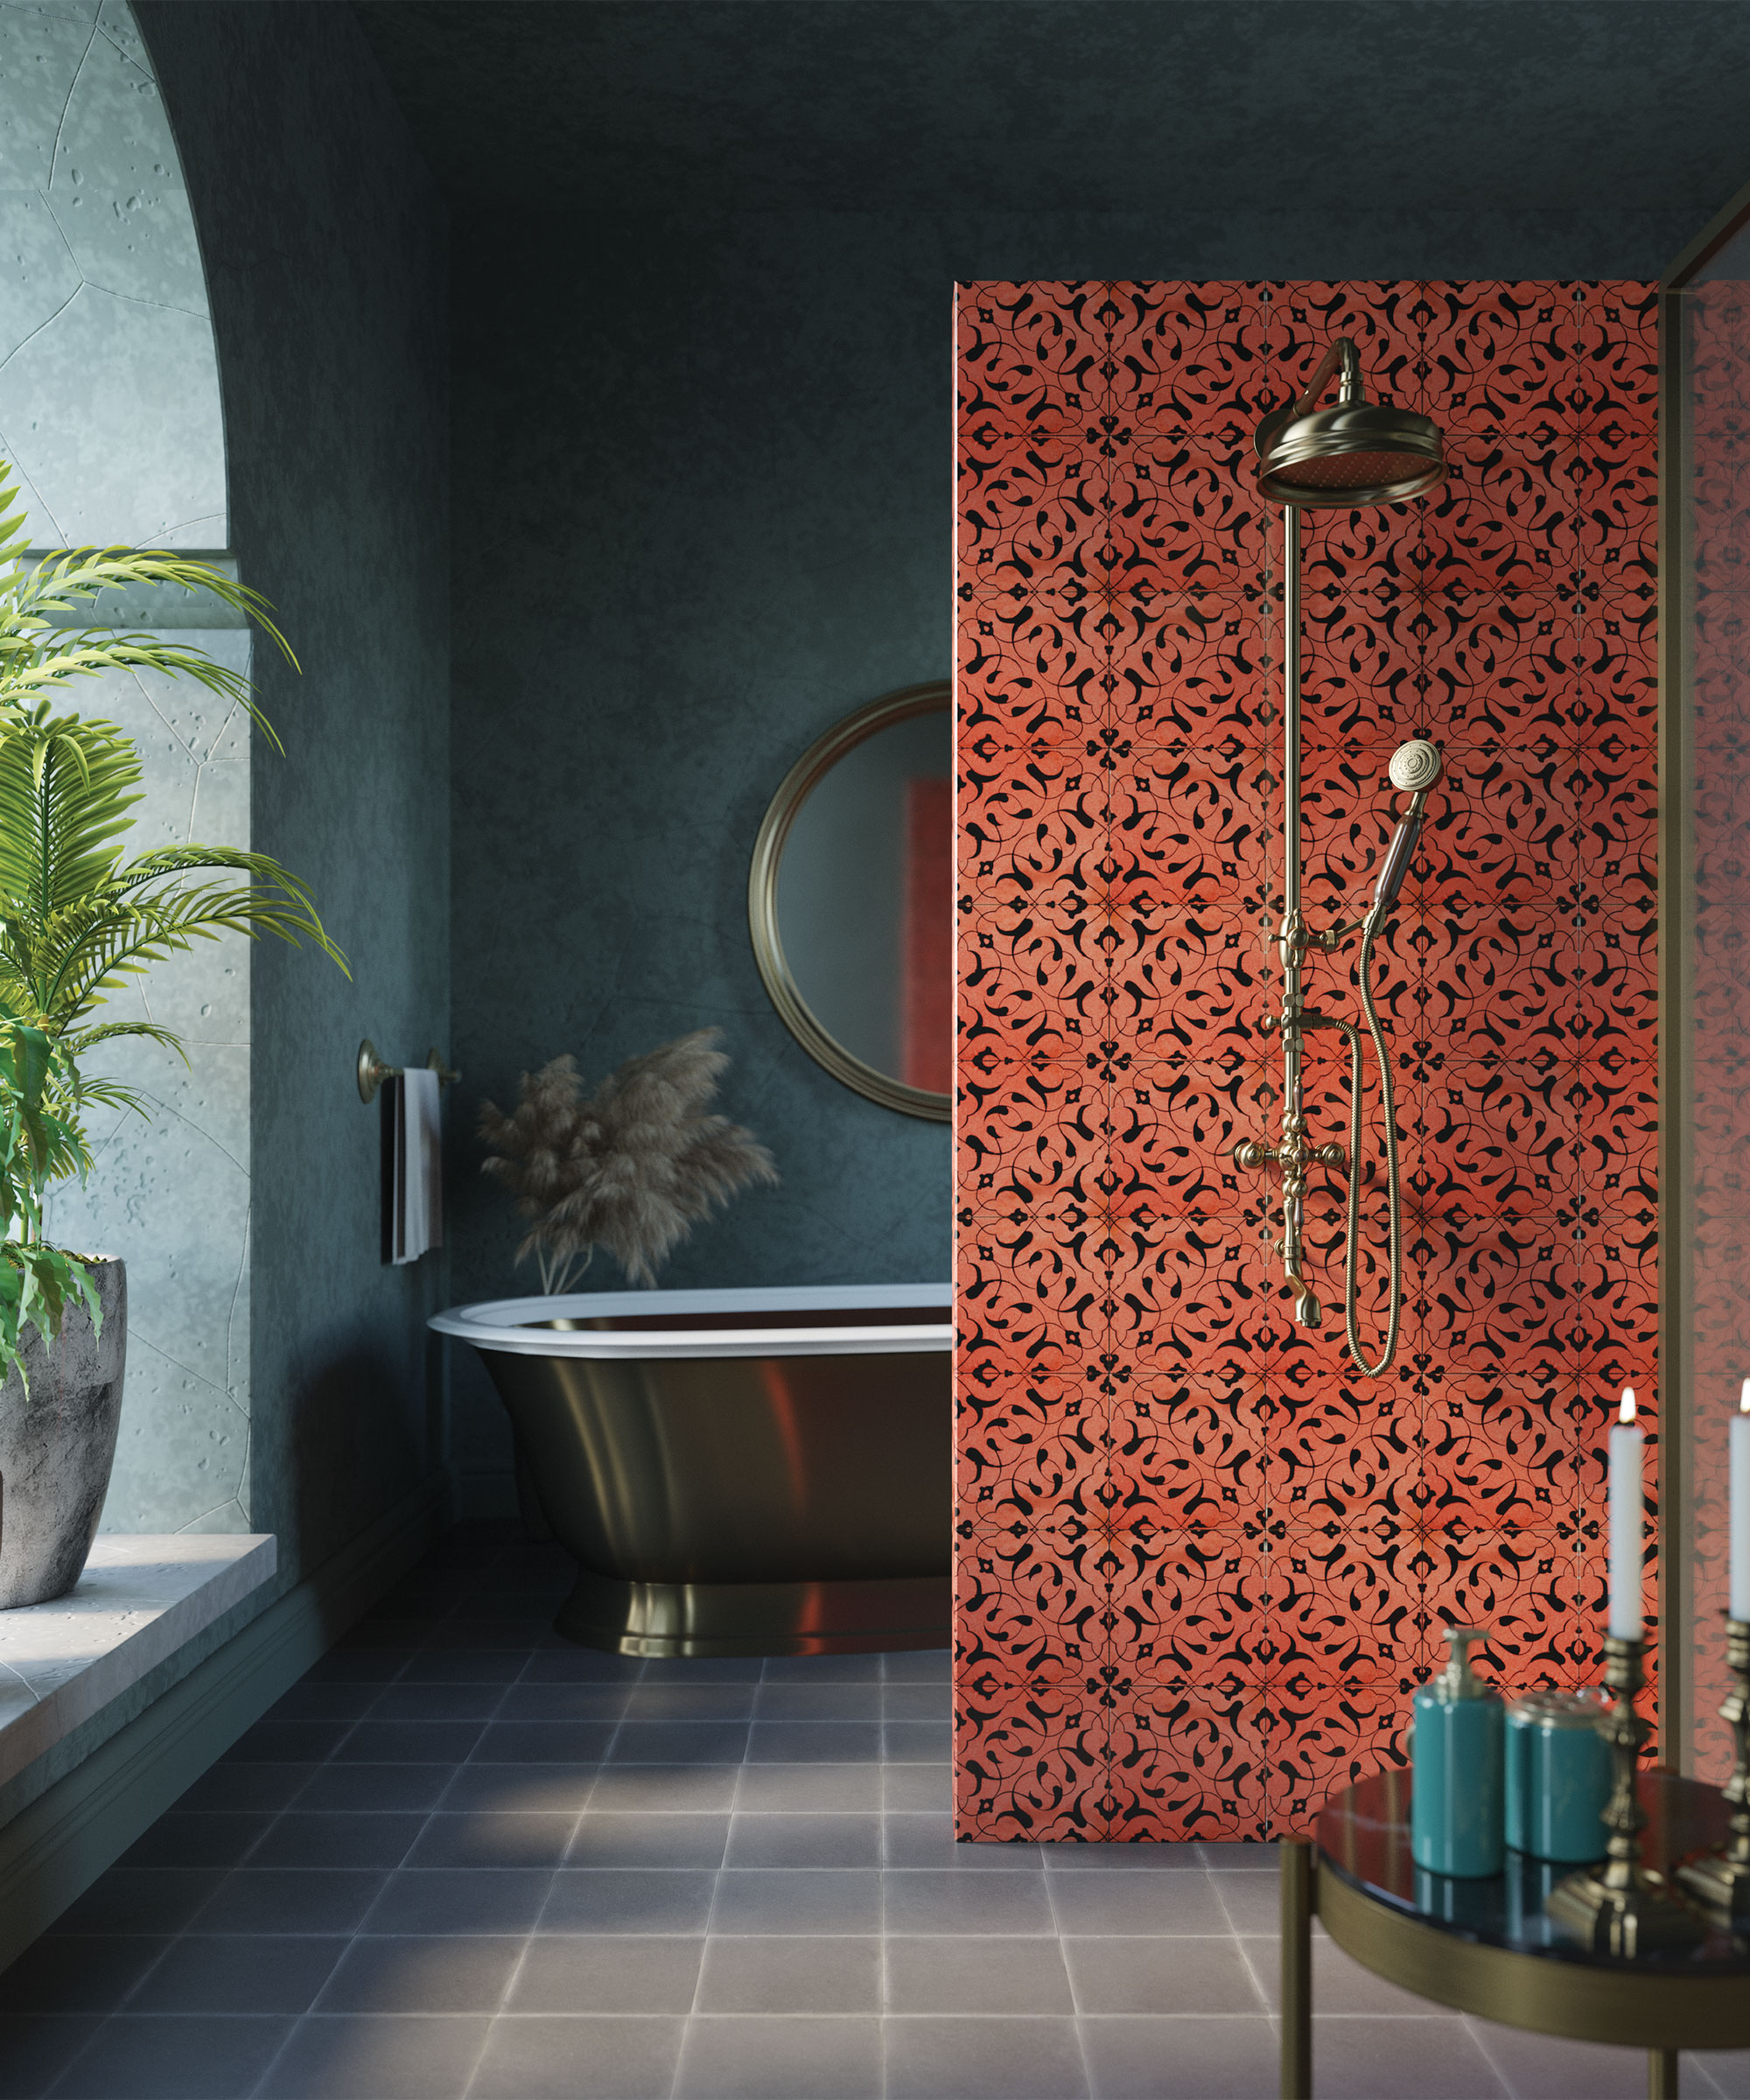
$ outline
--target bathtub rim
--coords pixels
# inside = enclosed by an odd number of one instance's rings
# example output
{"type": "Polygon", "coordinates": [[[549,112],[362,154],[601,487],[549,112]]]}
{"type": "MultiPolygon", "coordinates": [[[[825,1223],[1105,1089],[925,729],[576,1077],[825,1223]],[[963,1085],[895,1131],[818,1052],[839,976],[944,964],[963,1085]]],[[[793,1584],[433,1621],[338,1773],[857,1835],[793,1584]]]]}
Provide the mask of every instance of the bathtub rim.
{"type": "Polygon", "coordinates": [[[626,1361],[948,1352],[953,1347],[952,1284],[940,1284],[788,1286],[704,1290],[640,1291],[508,1298],[451,1307],[428,1317],[427,1326],[481,1349],[516,1354],[626,1361]],[[626,1332],[538,1329],[525,1324],[531,1316],[571,1318],[724,1312],[830,1311],[850,1315],[858,1310],[937,1304],[944,1310],[942,1323],[857,1326],[845,1319],[811,1326],[626,1332]]]}

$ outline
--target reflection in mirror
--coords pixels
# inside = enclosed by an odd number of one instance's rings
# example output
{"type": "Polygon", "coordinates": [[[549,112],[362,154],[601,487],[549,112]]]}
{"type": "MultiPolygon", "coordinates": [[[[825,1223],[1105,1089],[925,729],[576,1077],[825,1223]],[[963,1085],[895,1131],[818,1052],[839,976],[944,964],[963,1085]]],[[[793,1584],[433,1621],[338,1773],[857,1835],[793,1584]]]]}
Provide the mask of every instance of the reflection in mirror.
{"type": "Polygon", "coordinates": [[[944,711],[891,724],[847,752],[814,787],[792,824],[779,870],[778,911],[780,938],[798,991],[822,1026],[863,1063],[926,1091],[947,1093],[951,1046],[952,802],[948,720],[944,711]]]}
{"type": "Polygon", "coordinates": [[[919,1116],[945,1120],[948,1111],[953,1034],[953,831],[952,741],[947,685],[911,688],[858,710],[804,752],[779,789],[760,833],[749,886],[755,957],[775,1004],[802,1045],[835,1075],[875,1100],[919,1116]]]}

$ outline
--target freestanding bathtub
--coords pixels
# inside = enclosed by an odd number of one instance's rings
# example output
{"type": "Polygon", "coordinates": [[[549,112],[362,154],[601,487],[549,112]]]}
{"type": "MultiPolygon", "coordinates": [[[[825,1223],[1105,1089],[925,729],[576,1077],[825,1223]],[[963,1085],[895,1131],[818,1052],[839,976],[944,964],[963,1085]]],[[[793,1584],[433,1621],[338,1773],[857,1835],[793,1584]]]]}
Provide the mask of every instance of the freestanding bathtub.
{"type": "Polygon", "coordinates": [[[496,1300],[436,1314],[430,1326],[477,1348],[512,1418],[522,1497],[579,1564],[578,1581],[555,1621],[562,1634],[591,1647],[636,1656],[785,1655],[943,1646],[949,1637],[951,1287],[946,1284],[612,1293],[496,1300]]]}

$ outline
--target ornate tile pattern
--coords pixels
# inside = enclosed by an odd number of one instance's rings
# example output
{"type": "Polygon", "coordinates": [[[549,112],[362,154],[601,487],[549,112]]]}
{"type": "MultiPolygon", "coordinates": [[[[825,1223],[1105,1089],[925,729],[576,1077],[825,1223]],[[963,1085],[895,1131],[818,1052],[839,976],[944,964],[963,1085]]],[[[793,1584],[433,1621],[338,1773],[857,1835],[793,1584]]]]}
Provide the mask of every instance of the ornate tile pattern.
{"type": "MultiPolygon", "coordinates": [[[[975,1838],[1260,1838],[1294,1824],[1335,1783],[1401,1754],[1402,1713],[1450,1615],[1488,1623],[1504,1681],[1580,1683],[1594,1670],[1601,1590],[1602,1435],[1617,1387],[1632,1378],[1656,1433],[1654,509],[1656,332],[1651,288],[1634,284],[971,284],[959,299],[959,1574],[956,1765],[960,1833],[975,1838]],[[1252,489],[1250,429],[1343,332],[1356,338],[1369,387],[1432,413],[1448,431],[1451,477],[1426,502],[1305,521],[1305,883],[1315,922],[1359,915],[1393,823],[1384,764],[1410,734],[1440,741],[1449,766],[1376,978],[1392,1039],[1405,1192],[1406,1304],[1398,1363],[1377,1383],[1353,1376],[1336,1327],[1294,1329],[1267,1244],[1274,1181],[1236,1171],[1231,1147],[1276,1117],[1280,1064],[1258,1025],[1273,1003],[1270,934],[1280,906],[1280,518],[1252,489]]],[[[1343,1190],[1334,1181],[1309,1204],[1315,1289],[1340,1307],[1343,1190]]],[[[1348,1071],[1320,1041],[1306,1084],[1320,1136],[1345,1136],[1348,1071]]],[[[1383,1215],[1364,1239],[1363,1320],[1375,1332],[1383,1303],[1383,1215]]],[[[1353,1005],[1347,962],[1319,962],[1309,997],[1353,1005]]]]}

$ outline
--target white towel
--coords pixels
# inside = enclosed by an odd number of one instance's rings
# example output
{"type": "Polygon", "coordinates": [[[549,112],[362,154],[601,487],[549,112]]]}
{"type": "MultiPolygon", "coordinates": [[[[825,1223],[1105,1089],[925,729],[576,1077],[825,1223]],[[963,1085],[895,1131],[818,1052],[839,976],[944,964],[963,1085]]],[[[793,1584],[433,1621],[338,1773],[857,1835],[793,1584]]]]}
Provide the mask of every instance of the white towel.
{"type": "Polygon", "coordinates": [[[436,1073],[425,1068],[409,1068],[401,1077],[399,1109],[395,1129],[393,1263],[399,1265],[415,1262],[425,1252],[442,1244],[440,1084],[436,1073]]]}

